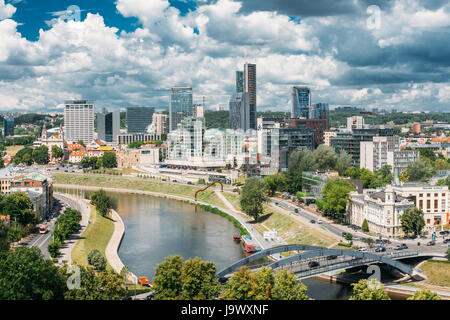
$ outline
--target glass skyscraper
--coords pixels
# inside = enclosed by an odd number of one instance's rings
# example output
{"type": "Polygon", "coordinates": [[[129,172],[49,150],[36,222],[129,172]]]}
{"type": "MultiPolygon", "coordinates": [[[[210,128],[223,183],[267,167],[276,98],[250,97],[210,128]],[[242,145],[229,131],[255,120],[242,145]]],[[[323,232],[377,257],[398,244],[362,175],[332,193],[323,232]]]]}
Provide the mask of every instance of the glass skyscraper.
{"type": "Polygon", "coordinates": [[[14,128],[15,124],[14,122],[14,118],[4,118],[3,121],[3,133],[5,138],[8,136],[14,136],[14,128]]]}
{"type": "Polygon", "coordinates": [[[98,138],[106,142],[117,142],[117,135],[120,134],[120,110],[116,110],[112,112],[109,112],[104,108],[102,112],[97,114],[97,124],[98,138]]]}
{"type": "Polygon", "coordinates": [[[193,96],[192,87],[173,87],[171,89],[169,101],[169,131],[177,129],[177,125],[186,117],[193,117],[193,96]]]}
{"type": "Polygon", "coordinates": [[[312,118],[311,111],[311,90],[307,87],[303,87],[293,86],[292,97],[291,118],[304,118],[308,119],[312,118]]]}
{"type": "Polygon", "coordinates": [[[248,101],[250,117],[249,119],[250,123],[250,129],[257,130],[257,97],[256,74],[256,65],[254,64],[245,63],[244,68],[244,92],[248,94],[248,101]]]}
{"type": "Polygon", "coordinates": [[[127,120],[127,133],[139,134],[146,133],[148,126],[152,124],[153,119],[153,115],[155,111],[155,107],[128,107],[127,110],[126,120],[127,120]]]}
{"type": "Polygon", "coordinates": [[[242,93],[244,90],[244,72],[240,71],[236,71],[236,92],[238,93],[242,93]]]}

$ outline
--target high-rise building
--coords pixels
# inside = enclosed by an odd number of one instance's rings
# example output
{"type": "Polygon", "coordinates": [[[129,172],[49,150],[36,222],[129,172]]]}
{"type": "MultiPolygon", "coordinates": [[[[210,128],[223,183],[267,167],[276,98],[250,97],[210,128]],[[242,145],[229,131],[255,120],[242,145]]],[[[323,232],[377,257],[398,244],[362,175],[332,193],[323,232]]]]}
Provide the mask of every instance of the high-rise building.
{"type": "Polygon", "coordinates": [[[326,129],[330,129],[329,111],[329,107],[328,103],[318,103],[314,105],[313,105],[311,109],[311,119],[322,119],[326,120],[326,129]]]}
{"type": "Polygon", "coordinates": [[[242,93],[244,90],[244,72],[240,71],[236,71],[236,92],[238,93],[242,93]]]}
{"type": "Polygon", "coordinates": [[[306,87],[298,86],[294,86],[292,92],[291,118],[304,118],[308,119],[311,118],[311,93],[310,88],[306,87]]]}
{"type": "Polygon", "coordinates": [[[3,130],[4,138],[6,138],[8,136],[14,136],[14,126],[15,126],[14,122],[14,118],[4,118],[3,121],[3,130]]]}
{"type": "Polygon", "coordinates": [[[365,125],[364,120],[365,119],[361,116],[353,116],[347,118],[347,131],[351,131],[354,129],[363,129],[365,125]]]}
{"type": "Polygon", "coordinates": [[[153,119],[152,123],[153,133],[160,135],[167,134],[168,132],[168,117],[166,114],[158,113],[154,113],[153,115],[153,119]]]}
{"type": "Polygon", "coordinates": [[[250,110],[248,107],[248,99],[249,101],[248,93],[240,92],[242,93],[235,93],[231,98],[229,103],[230,109],[229,116],[230,114],[230,128],[236,130],[240,129],[246,131],[250,129],[250,110]]]}
{"type": "Polygon", "coordinates": [[[94,137],[94,101],[86,100],[66,100],[65,103],[64,115],[65,133],[65,137],[67,141],[76,142],[81,140],[86,143],[90,143],[94,137]]]}
{"type": "Polygon", "coordinates": [[[204,118],[205,112],[205,110],[204,105],[199,104],[195,104],[194,106],[193,104],[193,117],[204,118]]]}
{"type": "Polygon", "coordinates": [[[250,118],[249,117],[250,125],[250,129],[257,130],[257,95],[256,72],[256,64],[245,63],[244,68],[244,93],[248,94],[248,103],[250,118]]]}
{"type": "Polygon", "coordinates": [[[146,133],[148,126],[152,124],[153,119],[153,115],[155,111],[155,107],[128,107],[127,110],[126,120],[127,124],[127,133],[138,134],[146,133]]]}
{"type": "Polygon", "coordinates": [[[173,87],[171,89],[169,101],[169,131],[177,129],[177,126],[184,118],[193,116],[193,94],[192,87],[173,87]]]}
{"type": "Polygon", "coordinates": [[[98,138],[106,142],[117,142],[117,135],[120,134],[120,110],[115,110],[112,112],[108,112],[104,107],[102,112],[97,114],[97,126],[98,138]]]}

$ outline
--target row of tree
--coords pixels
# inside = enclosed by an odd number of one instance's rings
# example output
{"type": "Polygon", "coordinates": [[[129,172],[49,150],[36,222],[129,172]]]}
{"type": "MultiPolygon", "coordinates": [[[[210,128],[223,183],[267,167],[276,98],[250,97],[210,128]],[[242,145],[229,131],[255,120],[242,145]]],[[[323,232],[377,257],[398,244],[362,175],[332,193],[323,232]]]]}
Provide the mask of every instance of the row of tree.
{"type": "Polygon", "coordinates": [[[95,170],[101,168],[101,167],[108,168],[116,168],[117,166],[117,162],[116,153],[114,152],[105,152],[102,157],[94,157],[96,156],[89,157],[85,157],[81,160],[80,165],[84,168],[90,168],[95,170]]]}
{"type": "Polygon", "coordinates": [[[52,235],[52,240],[48,246],[48,250],[52,258],[55,258],[59,256],[60,249],[65,240],[69,238],[71,234],[78,232],[81,228],[80,224],[82,217],[80,212],[71,208],[66,208],[63,214],[56,220],[52,235]]]}

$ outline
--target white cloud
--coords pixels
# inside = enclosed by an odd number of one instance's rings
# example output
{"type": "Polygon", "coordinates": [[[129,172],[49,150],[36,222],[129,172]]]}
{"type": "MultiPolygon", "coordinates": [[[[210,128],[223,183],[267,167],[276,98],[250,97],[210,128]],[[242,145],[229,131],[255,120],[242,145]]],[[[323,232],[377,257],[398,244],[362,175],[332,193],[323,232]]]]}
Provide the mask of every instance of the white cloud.
{"type": "Polygon", "coordinates": [[[16,9],[13,5],[9,4],[5,4],[5,2],[4,0],[0,0],[0,20],[7,19],[13,16],[16,11],[16,9]]]}

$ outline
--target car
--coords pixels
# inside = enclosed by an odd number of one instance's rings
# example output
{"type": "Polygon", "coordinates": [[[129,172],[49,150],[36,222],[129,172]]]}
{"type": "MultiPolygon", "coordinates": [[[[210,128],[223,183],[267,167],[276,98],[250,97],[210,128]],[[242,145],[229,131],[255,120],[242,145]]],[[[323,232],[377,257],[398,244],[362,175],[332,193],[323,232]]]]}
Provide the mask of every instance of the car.
{"type": "Polygon", "coordinates": [[[189,185],[193,185],[193,183],[189,181],[186,183],[189,185]]]}
{"type": "Polygon", "coordinates": [[[383,244],[383,240],[381,239],[376,239],[375,242],[377,244],[383,244]]]}
{"type": "Polygon", "coordinates": [[[386,250],[387,249],[383,246],[380,246],[376,248],[375,252],[385,252],[386,250]]]}
{"type": "Polygon", "coordinates": [[[121,297],[121,300],[132,300],[132,297],[130,296],[125,296],[121,297]]]}
{"type": "Polygon", "coordinates": [[[395,245],[394,250],[401,250],[406,249],[408,248],[406,244],[401,244],[396,246],[395,245]]]}
{"type": "Polygon", "coordinates": [[[358,250],[358,251],[363,252],[367,252],[368,251],[367,248],[361,248],[359,249],[358,250]]]}
{"type": "Polygon", "coordinates": [[[153,300],[156,295],[156,292],[153,292],[151,293],[145,297],[145,300],[153,300]]]}
{"type": "Polygon", "coordinates": [[[299,211],[296,207],[294,210],[295,213],[299,213],[299,211]]]}
{"type": "Polygon", "coordinates": [[[275,202],[275,205],[278,206],[280,204],[277,202],[275,202]]]}
{"type": "Polygon", "coordinates": [[[316,261],[311,261],[308,263],[308,267],[311,268],[315,268],[321,265],[320,264],[320,263],[316,261]]]}
{"type": "Polygon", "coordinates": [[[316,221],[312,219],[311,221],[310,219],[310,223],[314,224],[315,222],[316,224],[316,221]]]}
{"type": "Polygon", "coordinates": [[[347,233],[348,232],[342,232],[342,237],[346,237],[347,233]]]}
{"type": "Polygon", "coordinates": [[[435,245],[435,241],[431,240],[433,241],[429,241],[427,244],[427,246],[434,246],[435,245]]]}
{"type": "Polygon", "coordinates": [[[383,239],[385,240],[382,240],[384,244],[391,244],[391,241],[387,239],[383,239]]]}
{"type": "Polygon", "coordinates": [[[318,220],[317,221],[318,224],[322,224],[323,222],[324,221],[320,219],[318,220]]]}
{"type": "Polygon", "coordinates": [[[450,243],[450,239],[446,239],[442,242],[445,244],[450,243]]]}
{"type": "Polygon", "coordinates": [[[326,259],[328,260],[332,260],[337,259],[337,255],[329,255],[329,257],[328,255],[326,259]]]}

